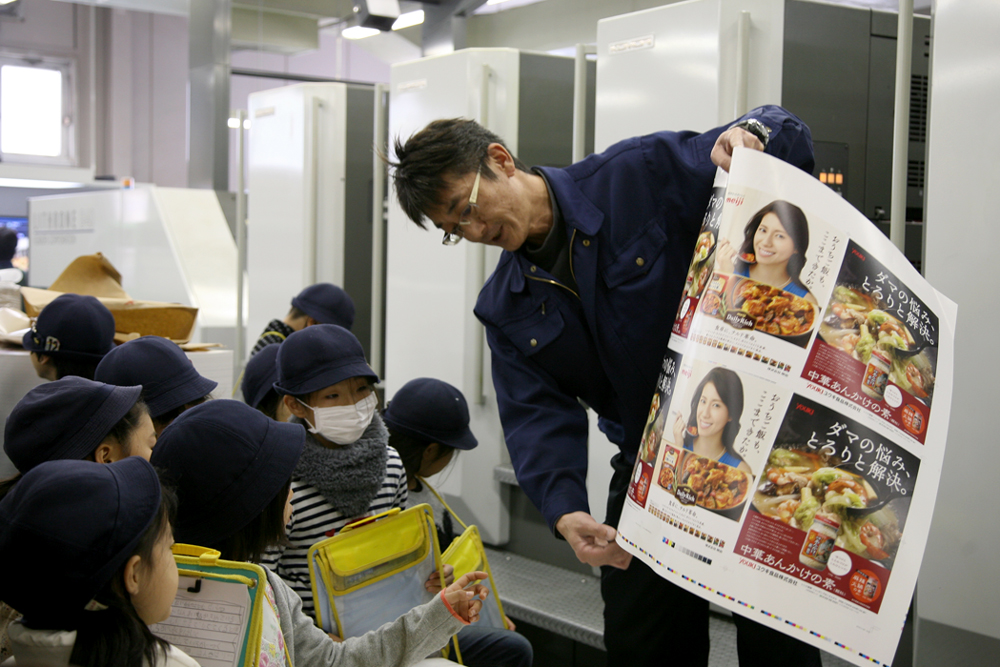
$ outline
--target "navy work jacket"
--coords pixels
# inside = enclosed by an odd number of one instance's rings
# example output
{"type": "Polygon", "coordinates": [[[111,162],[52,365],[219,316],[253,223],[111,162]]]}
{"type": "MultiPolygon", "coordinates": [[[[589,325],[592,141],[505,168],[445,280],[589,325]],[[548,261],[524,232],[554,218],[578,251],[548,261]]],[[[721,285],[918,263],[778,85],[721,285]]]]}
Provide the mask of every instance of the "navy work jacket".
{"type": "MultiPolygon", "coordinates": [[[[542,168],[564,218],[571,256],[571,269],[579,290],[571,290],[518,252],[504,252],[478,298],[475,313],[484,325],[492,354],[492,370],[505,438],[520,487],[540,510],[551,528],[564,513],[589,510],[586,488],[588,421],[582,400],[602,417],[602,428],[630,461],[634,460],[694,248],[717,170],[709,155],[724,127],[702,133],[662,132],[626,140],[566,168],[542,168]]],[[[791,113],[773,105],[752,110],[745,118],[757,118],[771,130],[767,152],[811,172],[814,167],[810,129],[791,113]]]]}

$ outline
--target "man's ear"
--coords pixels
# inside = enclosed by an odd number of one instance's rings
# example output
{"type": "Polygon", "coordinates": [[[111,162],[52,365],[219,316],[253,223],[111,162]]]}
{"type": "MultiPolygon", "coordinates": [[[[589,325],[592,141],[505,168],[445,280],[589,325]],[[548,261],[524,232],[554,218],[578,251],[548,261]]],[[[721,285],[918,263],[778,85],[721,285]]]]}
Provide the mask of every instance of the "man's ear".
{"type": "Polygon", "coordinates": [[[136,596],[140,591],[140,580],[139,571],[141,563],[141,556],[137,555],[133,555],[126,563],[124,570],[124,583],[126,590],[130,596],[136,596]]]}
{"type": "Polygon", "coordinates": [[[498,143],[490,143],[487,150],[489,156],[498,166],[503,173],[509,177],[513,176],[516,171],[516,168],[513,156],[509,152],[504,146],[498,143]]]}

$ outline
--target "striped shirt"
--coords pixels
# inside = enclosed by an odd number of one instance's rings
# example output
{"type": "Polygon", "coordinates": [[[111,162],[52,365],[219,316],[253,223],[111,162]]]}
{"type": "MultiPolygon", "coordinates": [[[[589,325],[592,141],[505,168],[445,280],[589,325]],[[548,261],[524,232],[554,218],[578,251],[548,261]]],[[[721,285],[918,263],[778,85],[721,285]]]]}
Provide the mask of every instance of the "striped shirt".
{"type": "Polygon", "coordinates": [[[367,516],[373,516],[397,507],[401,509],[407,505],[407,479],[400,456],[394,448],[387,446],[388,454],[386,473],[381,488],[372,501],[366,513],[360,516],[350,517],[345,516],[327,501],[315,487],[297,478],[293,478],[292,485],[293,516],[286,529],[289,545],[269,550],[264,556],[262,564],[278,574],[303,599],[303,613],[314,618],[314,610],[307,555],[311,546],[333,535],[347,524],[367,516]]]}

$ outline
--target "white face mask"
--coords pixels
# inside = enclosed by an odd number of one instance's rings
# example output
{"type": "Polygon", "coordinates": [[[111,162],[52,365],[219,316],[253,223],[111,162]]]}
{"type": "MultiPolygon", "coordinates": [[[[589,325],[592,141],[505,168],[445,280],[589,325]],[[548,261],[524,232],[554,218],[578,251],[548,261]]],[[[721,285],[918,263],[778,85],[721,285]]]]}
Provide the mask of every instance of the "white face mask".
{"type": "Polygon", "coordinates": [[[375,395],[371,393],[353,405],[344,406],[318,407],[309,406],[300,400],[303,405],[312,409],[315,423],[308,429],[311,433],[319,435],[331,442],[344,445],[353,443],[360,438],[371,422],[376,408],[377,401],[375,395]]]}

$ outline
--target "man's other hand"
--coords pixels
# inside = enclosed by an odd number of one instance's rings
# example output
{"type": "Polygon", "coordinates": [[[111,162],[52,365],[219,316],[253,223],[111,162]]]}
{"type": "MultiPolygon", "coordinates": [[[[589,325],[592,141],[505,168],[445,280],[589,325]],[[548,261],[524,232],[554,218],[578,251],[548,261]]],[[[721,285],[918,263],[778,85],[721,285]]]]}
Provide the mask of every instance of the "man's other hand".
{"type": "Polygon", "coordinates": [[[611,526],[599,523],[590,515],[584,512],[573,512],[561,516],[555,527],[570,545],[581,562],[594,566],[608,565],[621,569],[627,569],[633,556],[619,547],[615,540],[616,530],[611,526]]]}
{"type": "Polygon", "coordinates": [[[711,153],[711,158],[714,164],[727,172],[730,168],[733,151],[736,147],[745,147],[763,151],[765,146],[757,137],[742,128],[734,127],[720,134],[711,153]]]}

